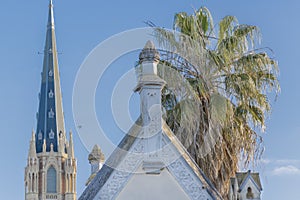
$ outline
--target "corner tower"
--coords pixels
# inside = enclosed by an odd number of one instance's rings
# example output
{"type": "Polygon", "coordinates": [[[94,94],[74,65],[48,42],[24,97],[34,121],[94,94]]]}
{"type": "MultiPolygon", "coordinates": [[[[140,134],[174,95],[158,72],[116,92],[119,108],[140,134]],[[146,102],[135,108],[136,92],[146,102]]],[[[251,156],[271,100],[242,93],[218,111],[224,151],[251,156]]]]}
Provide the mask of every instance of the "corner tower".
{"type": "Polygon", "coordinates": [[[36,132],[33,131],[28,155],[27,164],[25,171],[25,200],[43,200],[47,199],[68,200],[76,200],[76,159],[74,155],[73,139],[71,131],[67,142],[64,120],[58,63],[55,30],[53,4],[52,0],[49,1],[49,10],[45,44],[41,87],[39,95],[39,106],[37,116],[37,127],[36,132]]]}

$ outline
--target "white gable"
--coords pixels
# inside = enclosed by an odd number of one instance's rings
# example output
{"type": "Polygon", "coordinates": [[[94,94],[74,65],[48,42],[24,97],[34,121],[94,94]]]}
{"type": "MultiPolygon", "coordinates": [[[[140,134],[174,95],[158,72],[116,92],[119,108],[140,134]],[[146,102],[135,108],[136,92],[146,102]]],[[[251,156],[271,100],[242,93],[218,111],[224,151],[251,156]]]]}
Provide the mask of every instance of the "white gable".
{"type": "Polygon", "coordinates": [[[261,193],[258,189],[255,183],[252,178],[248,178],[244,184],[242,189],[239,194],[241,200],[245,200],[249,199],[256,200],[260,200],[260,193],[261,193]],[[247,195],[247,193],[252,193],[252,195],[249,194],[247,195]],[[249,195],[251,196],[249,197],[248,195],[249,195]]]}
{"type": "MultiPolygon", "coordinates": [[[[145,200],[152,199],[184,199],[207,200],[218,199],[220,198],[215,190],[205,178],[199,168],[197,167],[173,134],[165,124],[162,141],[163,147],[160,153],[161,163],[144,162],[148,155],[144,153],[145,147],[147,140],[135,137],[134,141],[130,146],[127,153],[123,151],[117,150],[113,153],[107,162],[80,198],[80,200],[89,200],[116,199],[120,200],[133,199],[145,200]],[[152,166],[154,171],[149,172],[152,166]],[[118,163],[115,165],[116,160],[118,163]],[[95,193],[95,195],[90,194],[95,193]]],[[[132,131],[133,135],[140,135],[141,128],[138,132],[133,126],[132,131]]],[[[129,139],[125,139],[127,144],[129,139]]]]}
{"type": "Polygon", "coordinates": [[[160,174],[146,174],[142,172],[143,170],[141,165],[139,169],[140,173],[135,173],[131,178],[117,197],[116,200],[154,200],[152,199],[159,200],[164,200],[168,199],[177,200],[188,200],[189,198],[185,191],[181,187],[176,180],[172,175],[166,168],[162,170],[160,174]]]}

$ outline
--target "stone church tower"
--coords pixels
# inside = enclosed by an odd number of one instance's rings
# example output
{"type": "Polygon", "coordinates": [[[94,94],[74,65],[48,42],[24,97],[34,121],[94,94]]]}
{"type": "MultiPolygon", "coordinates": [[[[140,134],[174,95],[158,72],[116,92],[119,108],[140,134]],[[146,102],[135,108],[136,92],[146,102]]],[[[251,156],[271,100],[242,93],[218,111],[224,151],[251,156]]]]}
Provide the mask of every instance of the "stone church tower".
{"type": "Polygon", "coordinates": [[[46,39],[45,45],[41,87],[39,97],[39,106],[37,116],[37,128],[35,133],[33,130],[28,154],[27,165],[25,169],[25,200],[46,200],[50,199],[61,200],[76,200],[76,159],[74,156],[74,151],[72,133],[69,134],[69,141],[66,137],[62,104],[62,99],[59,74],[57,52],[55,33],[53,6],[52,0],[50,0],[46,39]]]}

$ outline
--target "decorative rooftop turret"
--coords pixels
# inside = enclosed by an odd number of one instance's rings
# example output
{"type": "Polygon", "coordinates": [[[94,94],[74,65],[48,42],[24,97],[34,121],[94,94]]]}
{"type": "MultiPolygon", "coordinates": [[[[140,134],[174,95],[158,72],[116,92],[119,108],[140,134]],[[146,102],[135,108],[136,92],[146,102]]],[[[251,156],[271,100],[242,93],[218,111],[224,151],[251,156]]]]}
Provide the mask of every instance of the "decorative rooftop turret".
{"type": "Polygon", "coordinates": [[[139,70],[138,77],[138,84],[135,90],[140,93],[140,101],[142,122],[144,130],[144,137],[147,139],[146,152],[150,153],[149,157],[156,159],[157,155],[153,156],[150,152],[157,152],[161,147],[162,118],[161,103],[161,91],[166,83],[166,82],[157,75],[157,66],[159,62],[160,57],[158,52],[155,47],[153,41],[148,41],[141,52],[139,56],[139,67],[136,69],[139,70]]]}
{"type": "Polygon", "coordinates": [[[91,174],[93,174],[100,170],[103,164],[104,164],[105,158],[105,157],[100,148],[96,143],[93,148],[91,153],[89,154],[88,158],[89,162],[91,165],[91,174]]]}
{"type": "Polygon", "coordinates": [[[86,183],[87,186],[94,178],[97,173],[102,167],[105,161],[105,157],[100,148],[96,143],[93,148],[91,152],[88,157],[89,162],[91,166],[91,174],[89,178],[86,183]]]}
{"type": "Polygon", "coordinates": [[[49,152],[51,143],[53,144],[53,151],[58,153],[59,143],[59,137],[63,134],[65,134],[64,119],[63,113],[61,93],[58,63],[54,21],[53,5],[52,0],[50,0],[49,9],[47,29],[45,45],[41,87],[39,97],[40,101],[39,106],[37,117],[36,144],[36,149],[37,153],[43,152],[43,141],[46,140],[46,152],[49,152]]]}

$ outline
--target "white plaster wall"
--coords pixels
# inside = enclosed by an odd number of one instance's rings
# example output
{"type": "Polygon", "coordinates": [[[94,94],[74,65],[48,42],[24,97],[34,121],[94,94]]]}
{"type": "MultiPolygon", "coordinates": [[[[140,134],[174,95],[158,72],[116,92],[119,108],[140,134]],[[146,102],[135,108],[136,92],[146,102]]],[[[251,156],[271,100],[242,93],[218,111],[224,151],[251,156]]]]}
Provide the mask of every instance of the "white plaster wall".
{"type": "Polygon", "coordinates": [[[134,174],[127,184],[116,198],[118,200],[165,200],[169,199],[176,200],[188,200],[189,198],[187,195],[167,169],[165,169],[158,175],[140,173],[134,174]]]}

